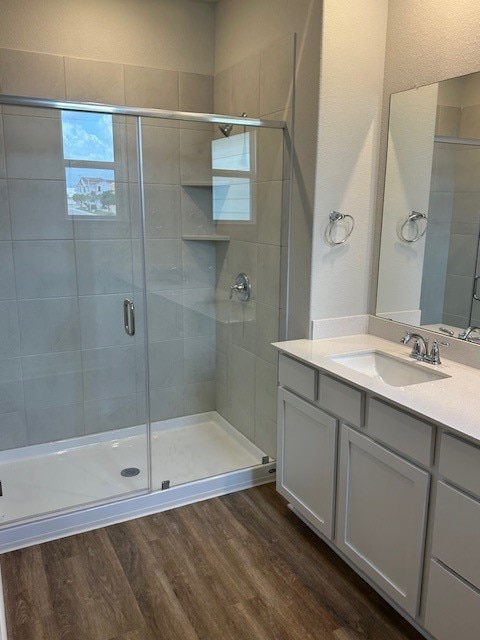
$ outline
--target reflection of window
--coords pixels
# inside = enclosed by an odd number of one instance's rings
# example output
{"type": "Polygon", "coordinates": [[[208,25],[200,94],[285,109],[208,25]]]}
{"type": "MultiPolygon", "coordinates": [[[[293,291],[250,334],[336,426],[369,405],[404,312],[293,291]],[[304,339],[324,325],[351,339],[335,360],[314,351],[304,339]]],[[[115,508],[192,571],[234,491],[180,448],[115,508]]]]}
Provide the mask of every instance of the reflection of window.
{"type": "Polygon", "coordinates": [[[68,215],[81,216],[100,216],[104,217],[116,215],[115,181],[115,160],[112,116],[107,114],[66,111],[62,111],[62,120],[63,156],[64,156],[68,210],[68,215]]]}
{"type": "Polygon", "coordinates": [[[254,217],[252,191],[252,179],[255,172],[254,160],[255,158],[254,135],[248,132],[212,141],[213,201],[213,219],[217,221],[243,222],[252,221],[254,217]]]}

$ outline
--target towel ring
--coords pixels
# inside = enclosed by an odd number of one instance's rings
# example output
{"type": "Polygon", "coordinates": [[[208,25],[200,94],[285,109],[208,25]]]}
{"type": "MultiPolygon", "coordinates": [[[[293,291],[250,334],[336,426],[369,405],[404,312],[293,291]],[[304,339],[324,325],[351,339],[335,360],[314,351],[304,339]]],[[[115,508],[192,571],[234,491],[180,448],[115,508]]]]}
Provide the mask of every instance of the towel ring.
{"type": "Polygon", "coordinates": [[[425,235],[427,228],[428,222],[428,218],[426,214],[414,211],[412,211],[407,218],[402,224],[399,230],[399,237],[403,242],[412,243],[416,242],[425,235]],[[405,229],[409,223],[414,223],[417,233],[413,238],[407,238],[405,235],[405,229]],[[425,224],[422,231],[417,224],[419,220],[423,220],[425,224]]]}
{"type": "Polygon", "coordinates": [[[332,246],[340,245],[346,242],[351,235],[355,226],[355,222],[354,218],[350,215],[341,213],[336,211],[332,211],[329,215],[329,221],[325,230],[325,239],[327,243],[332,246]],[[348,229],[344,238],[338,241],[333,240],[332,235],[333,230],[336,224],[341,220],[344,220],[349,218],[350,222],[350,228],[348,229]]]}

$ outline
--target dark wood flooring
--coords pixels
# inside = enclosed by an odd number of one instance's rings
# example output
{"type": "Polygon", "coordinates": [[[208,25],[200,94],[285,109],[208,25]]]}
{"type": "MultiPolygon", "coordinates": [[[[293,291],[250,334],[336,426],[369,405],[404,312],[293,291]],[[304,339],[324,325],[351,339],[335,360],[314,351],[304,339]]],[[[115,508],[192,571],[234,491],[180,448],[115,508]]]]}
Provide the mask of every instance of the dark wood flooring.
{"type": "Polygon", "coordinates": [[[299,520],[287,509],[286,502],[270,484],[121,524],[6,554],[0,558],[3,575],[9,640],[406,640],[422,640],[420,636],[299,520]]]}

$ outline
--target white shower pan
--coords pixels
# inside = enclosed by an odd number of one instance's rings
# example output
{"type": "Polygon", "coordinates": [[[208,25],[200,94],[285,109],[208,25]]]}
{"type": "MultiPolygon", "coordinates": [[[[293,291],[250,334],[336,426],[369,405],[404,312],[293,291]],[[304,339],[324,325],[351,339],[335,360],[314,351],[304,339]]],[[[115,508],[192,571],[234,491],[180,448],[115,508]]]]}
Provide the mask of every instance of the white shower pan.
{"type": "Polygon", "coordinates": [[[0,499],[0,552],[65,535],[87,529],[154,512],[273,480],[274,463],[262,464],[265,454],[235,429],[215,411],[152,423],[151,457],[152,461],[152,493],[146,493],[148,482],[145,427],[133,427],[47,444],[6,451],[0,454],[0,477],[3,495],[0,499]],[[120,473],[127,468],[139,469],[137,476],[125,477],[120,473]],[[101,500],[106,504],[92,506],[101,500]],[[65,513],[73,509],[81,509],[72,513],[65,513]]]}

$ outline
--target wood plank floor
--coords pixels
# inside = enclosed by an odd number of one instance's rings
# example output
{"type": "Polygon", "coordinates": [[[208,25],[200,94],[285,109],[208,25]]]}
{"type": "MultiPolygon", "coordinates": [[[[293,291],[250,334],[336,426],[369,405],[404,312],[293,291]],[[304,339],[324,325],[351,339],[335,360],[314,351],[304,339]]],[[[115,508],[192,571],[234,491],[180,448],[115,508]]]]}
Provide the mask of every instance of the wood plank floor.
{"type": "Polygon", "coordinates": [[[270,484],[152,516],[6,554],[0,559],[3,575],[9,640],[406,640],[422,640],[420,636],[299,520],[288,509],[285,501],[270,484]]]}

